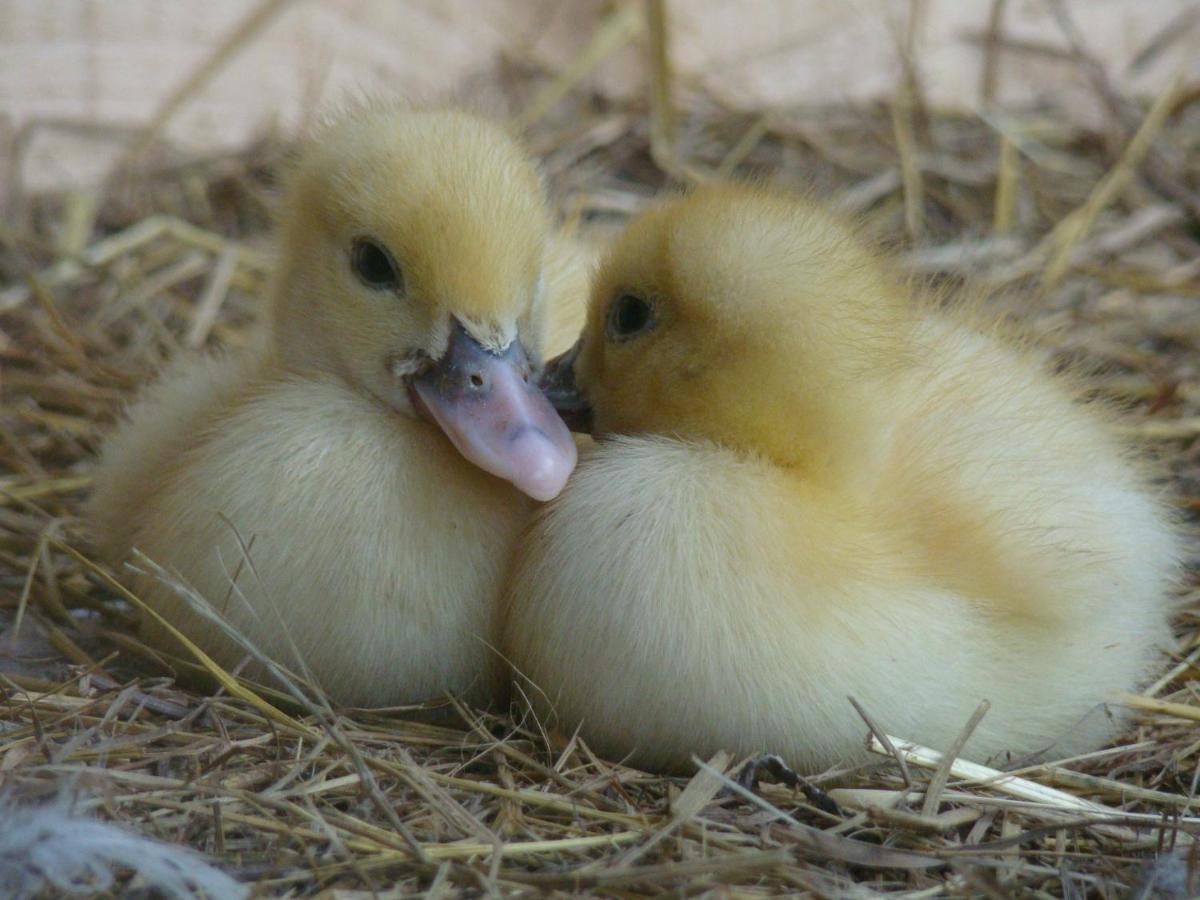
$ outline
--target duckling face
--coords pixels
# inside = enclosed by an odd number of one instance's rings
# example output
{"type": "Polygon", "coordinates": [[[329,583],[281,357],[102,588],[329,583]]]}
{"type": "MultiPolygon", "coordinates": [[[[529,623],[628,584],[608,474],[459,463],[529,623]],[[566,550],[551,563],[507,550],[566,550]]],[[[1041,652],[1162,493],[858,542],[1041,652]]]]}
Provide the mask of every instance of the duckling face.
{"type": "Polygon", "coordinates": [[[798,199],[773,195],[757,187],[709,186],[637,218],[613,248],[595,280],[587,326],[574,362],[575,378],[593,408],[595,433],[656,433],[708,440],[760,454],[784,464],[820,463],[850,438],[854,418],[865,413],[858,401],[905,353],[908,313],[902,291],[891,282],[872,254],[841,222],[798,199]]]}
{"type": "Polygon", "coordinates": [[[434,421],[467,459],[540,500],[557,495],[574,465],[576,451],[569,432],[531,380],[530,317],[540,293],[549,222],[536,172],[517,146],[497,126],[463,113],[369,110],[337,123],[299,159],[288,183],[282,215],[280,275],[272,311],[272,333],[278,355],[289,368],[332,372],[400,413],[434,421]]]}

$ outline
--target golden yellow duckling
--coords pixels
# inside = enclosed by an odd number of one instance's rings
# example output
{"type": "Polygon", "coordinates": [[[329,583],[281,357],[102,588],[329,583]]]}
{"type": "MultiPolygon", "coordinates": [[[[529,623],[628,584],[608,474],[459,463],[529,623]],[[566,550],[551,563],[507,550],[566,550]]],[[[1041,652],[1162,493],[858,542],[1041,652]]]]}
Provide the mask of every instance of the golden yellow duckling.
{"type": "Polygon", "coordinates": [[[543,510],[518,556],[505,601],[502,647],[537,710],[566,731],[579,727],[595,749],[652,768],[676,768],[719,750],[779,752],[795,766],[813,770],[863,758],[866,726],[846,698],[854,697],[891,733],[945,749],[983,698],[992,705],[965,751],[977,759],[1008,750],[1069,754],[1101,744],[1123,721],[1102,706],[1111,693],[1139,684],[1168,638],[1168,597],[1178,558],[1176,534],[1099,410],[1077,403],[1071,384],[1049,374],[1043,357],[916,299],[847,225],[807,202],[753,187],[710,186],[637,218],[601,266],[574,371],[593,409],[597,442],[559,498],[543,510]]]}
{"type": "MultiPolygon", "coordinates": [[[[481,701],[495,689],[494,610],[501,579],[532,504],[558,494],[574,464],[576,449],[569,433],[530,376],[544,346],[562,345],[572,320],[570,292],[581,278],[551,228],[537,173],[520,148],[496,125],[456,111],[401,111],[376,107],[359,111],[330,126],[295,163],[284,188],[278,267],[262,342],[250,353],[183,361],[151,388],[104,447],[87,516],[102,554],[115,565],[137,549],[201,593],[262,650],[294,669],[308,668],[335,701],[363,705],[408,703],[453,691],[481,701]]],[[[227,667],[245,655],[157,578],[138,579],[141,597],[227,667]]],[[[147,620],[145,634],[154,643],[168,640],[162,628],[147,620]]]]}

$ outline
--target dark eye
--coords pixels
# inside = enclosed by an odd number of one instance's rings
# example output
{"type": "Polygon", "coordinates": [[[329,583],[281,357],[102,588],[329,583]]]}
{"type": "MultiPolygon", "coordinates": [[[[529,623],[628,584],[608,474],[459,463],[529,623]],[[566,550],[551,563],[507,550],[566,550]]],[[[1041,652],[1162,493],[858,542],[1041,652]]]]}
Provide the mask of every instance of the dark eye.
{"type": "Polygon", "coordinates": [[[629,338],[652,327],[654,323],[653,307],[647,300],[630,293],[625,293],[618,296],[610,305],[607,322],[607,329],[610,337],[617,340],[629,338]]]}
{"type": "Polygon", "coordinates": [[[359,238],[353,243],[351,255],[351,265],[358,278],[369,287],[377,289],[399,289],[402,283],[399,269],[387,250],[369,238],[359,238]]]}

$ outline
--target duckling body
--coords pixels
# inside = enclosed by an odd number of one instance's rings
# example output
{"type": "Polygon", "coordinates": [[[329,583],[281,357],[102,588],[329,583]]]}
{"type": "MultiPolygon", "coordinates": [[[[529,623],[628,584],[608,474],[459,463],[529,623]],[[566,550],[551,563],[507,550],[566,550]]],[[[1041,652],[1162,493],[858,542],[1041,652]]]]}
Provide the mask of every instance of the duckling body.
{"type": "MultiPolygon", "coordinates": [[[[334,126],[295,166],[285,200],[278,274],[262,338],[244,352],[179,361],[134,407],[104,448],[88,513],[98,547],[114,565],[138,550],[205,598],[261,650],[294,670],[309,672],[335,702],[391,706],[456,692],[480,703],[491,698],[501,676],[494,655],[494,606],[505,567],[533,505],[530,497],[556,493],[574,461],[574,444],[549,405],[527,381],[546,344],[565,340],[573,275],[569,263],[555,263],[533,167],[497,128],[463,113],[368,110],[334,126]]],[[[157,612],[229,669],[246,654],[159,577],[141,574],[133,587],[157,612]]],[[[172,646],[167,630],[149,617],[142,631],[151,644],[172,646]]]]}
{"type": "MultiPolygon", "coordinates": [[[[333,697],[362,706],[383,705],[433,698],[451,688],[478,702],[488,699],[495,686],[491,611],[506,562],[532,507],[527,497],[449,451],[436,427],[379,413],[378,404],[332,379],[299,378],[267,369],[242,382],[210,385],[223,393],[195,425],[189,444],[151,473],[142,468],[142,507],[130,514],[135,527],[105,549],[110,559],[136,548],[198,590],[265,653],[297,669],[297,653],[333,697]]],[[[226,666],[233,667],[245,653],[219,635],[173,589],[143,577],[138,594],[226,666]]],[[[171,646],[166,630],[148,618],[141,628],[151,646],[171,646]]],[[[154,404],[133,412],[152,418],[166,406],[154,404]]],[[[184,369],[178,383],[194,381],[197,369],[184,369]]],[[[111,494],[97,492],[98,504],[111,494]]]]}
{"type": "Polygon", "coordinates": [[[1102,705],[1113,693],[1139,684],[1170,637],[1166,618],[1178,544],[1166,517],[1114,436],[1108,415],[1077,403],[1069,383],[1051,376],[1038,352],[977,329],[967,318],[914,304],[843,225],[808,205],[748,188],[708,188],[636,222],[601,270],[577,367],[581,386],[593,399],[599,440],[561,496],[541,513],[511,576],[502,631],[506,654],[538,710],[568,731],[578,726],[595,749],[654,769],[682,768],[717,751],[778,753],[808,771],[863,759],[866,727],[846,698],[854,696],[886,731],[940,748],[950,744],[983,698],[992,705],[966,749],[973,759],[1008,751],[1068,755],[1102,744],[1122,722],[1102,705]],[[653,321],[643,333],[621,334],[619,302],[629,295],[648,300],[653,321]]]}

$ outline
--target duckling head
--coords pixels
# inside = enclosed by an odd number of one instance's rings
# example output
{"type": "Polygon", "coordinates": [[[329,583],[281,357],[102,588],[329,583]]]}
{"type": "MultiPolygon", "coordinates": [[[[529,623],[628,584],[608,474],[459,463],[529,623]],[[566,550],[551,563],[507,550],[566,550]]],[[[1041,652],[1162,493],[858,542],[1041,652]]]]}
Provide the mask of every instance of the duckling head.
{"type": "Polygon", "coordinates": [[[549,367],[546,387],[566,409],[571,406],[571,379],[590,408],[594,433],[654,433],[716,442],[791,467],[826,468],[856,461],[874,425],[889,374],[907,357],[912,324],[906,294],[867,245],[855,238],[848,224],[804,200],[745,185],[711,185],[639,216],[614,245],[595,278],[585,333],[575,350],[549,367]]]}
{"type": "Polygon", "coordinates": [[[576,449],[567,429],[537,387],[531,370],[539,365],[531,323],[542,294],[542,269],[550,225],[537,172],[518,146],[494,123],[456,111],[409,111],[375,107],[360,110],[331,125],[297,160],[285,185],[280,226],[280,266],[269,314],[275,355],[289,370],[331,372],[401,414],[434,421],[467,459],[538,499],[550,499],[561,490],[575,463],[576,449]]]}

